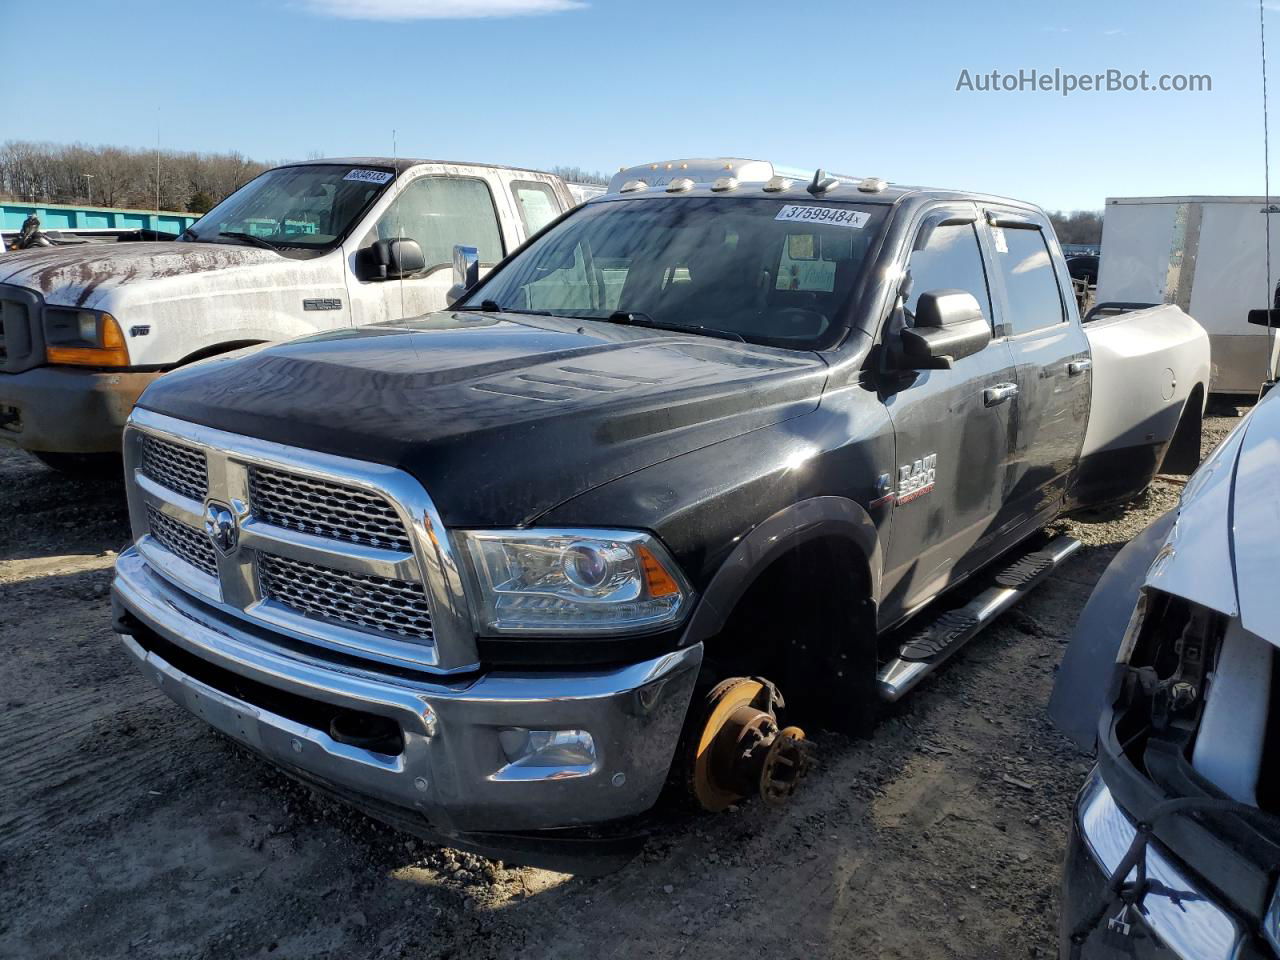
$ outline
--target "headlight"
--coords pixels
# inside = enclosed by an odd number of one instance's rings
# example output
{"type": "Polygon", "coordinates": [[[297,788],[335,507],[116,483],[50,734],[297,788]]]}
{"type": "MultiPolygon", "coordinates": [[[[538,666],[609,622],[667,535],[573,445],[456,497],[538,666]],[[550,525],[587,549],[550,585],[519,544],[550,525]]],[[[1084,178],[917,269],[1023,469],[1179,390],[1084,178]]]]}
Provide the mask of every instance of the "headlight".
{"type": "Polygon", "coordinates": [[[123,334],[117,321],[110,314],[97,311],[60,308],[47,308],[44,313],[44,330],[48,362],[54,364],[118,367],[128,366],[130,361],[123,334]]]}
{"type": "Polygon", "coordinates": [[[686,580],[662,546],[648,534],[624,531],[536,529],[525,531],[461,531],[457,535],[470,561],[477,626],[481,633],[614,634],[655,629],[680,621],[690,593],[686,580]]]}

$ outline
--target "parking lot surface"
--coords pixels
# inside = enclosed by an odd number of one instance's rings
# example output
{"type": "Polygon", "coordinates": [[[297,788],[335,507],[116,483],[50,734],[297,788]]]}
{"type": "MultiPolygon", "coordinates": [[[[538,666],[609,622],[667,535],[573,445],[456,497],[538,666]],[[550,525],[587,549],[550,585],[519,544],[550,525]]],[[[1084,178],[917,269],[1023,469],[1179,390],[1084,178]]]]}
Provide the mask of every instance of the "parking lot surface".
{"type": "MultiPolygon", "coordinates": [[[[594,881],[508,865],[429,846],[311,794],[188,716],[133,671],[109,628],[109,581],[114,554],[129,538],[121,483],[70,480],[11,450],[0,452],[0,864],[0,955],[37,958],[520,957],[524,958],[741,957],[1002,958],[1054,956],[1057,877],[1073,796],[1090,765],[1047,722],[1045,707],[1065,642],[1093,584],[1119,547],[1177,500],[1179,484],[1160,478],[1139,503],[1058,524],[1085,546],[1026,601],[998,621],[886,717],[868,742],[818,734],[818,766],[791,805],[777,812],[752,803],[716,817],[672,813],[641,857],[618,873],[594,881]]],[[[1206,423],[1206,452],[1237,420],[1215,416],[1206,423]]]]}

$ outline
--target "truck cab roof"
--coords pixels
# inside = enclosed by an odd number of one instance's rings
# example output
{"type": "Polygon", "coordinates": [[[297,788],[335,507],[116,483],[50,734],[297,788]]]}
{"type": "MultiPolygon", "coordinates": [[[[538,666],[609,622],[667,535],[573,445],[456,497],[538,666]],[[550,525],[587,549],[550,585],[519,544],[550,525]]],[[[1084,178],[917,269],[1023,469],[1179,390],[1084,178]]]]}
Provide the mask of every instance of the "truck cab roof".
{"type": "Polygon", "coordinates": [[[401,173],[415,166],[426,165],[465,166],[539,174],[545,176],[557,176],[548,172],[493,163],[422,158],[378,156],[360,156],[358,157],[339,157],[310,159],[281,164],[286,167],[316,165],[337,165],[391,167],[401,173]]]}

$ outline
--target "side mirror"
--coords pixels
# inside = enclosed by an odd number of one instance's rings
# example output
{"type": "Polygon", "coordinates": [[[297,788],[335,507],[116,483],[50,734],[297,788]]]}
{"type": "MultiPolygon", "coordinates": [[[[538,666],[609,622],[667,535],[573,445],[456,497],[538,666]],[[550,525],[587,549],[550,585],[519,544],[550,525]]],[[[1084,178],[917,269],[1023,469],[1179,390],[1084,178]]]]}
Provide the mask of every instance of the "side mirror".
{"type": "Polygon", "coordinates": [[[479,252],[476,246],[455,245],[453,249],[453,284],[446,296],[446,302],[450,306],[462,298],[468,290],[479,281],[479,252]]]}
{"type": "Polygon", "coordinates": [[[394,238],[376,241],[369,247],[361,251],[362,279],[373,280],[385,280],[405,278],[421,272],[426,266],[424,254],[417,241],[407,238],[394,238]]]}
{"type": "Polygon", "coordinates": [[[918,299],[913,326],[902,330],[903,365],[912,369],[949,369],[953,362],[981,351],[992,339],[991,327],[974,296],[966,291],[951,289],[924,292],[918,299]]]}

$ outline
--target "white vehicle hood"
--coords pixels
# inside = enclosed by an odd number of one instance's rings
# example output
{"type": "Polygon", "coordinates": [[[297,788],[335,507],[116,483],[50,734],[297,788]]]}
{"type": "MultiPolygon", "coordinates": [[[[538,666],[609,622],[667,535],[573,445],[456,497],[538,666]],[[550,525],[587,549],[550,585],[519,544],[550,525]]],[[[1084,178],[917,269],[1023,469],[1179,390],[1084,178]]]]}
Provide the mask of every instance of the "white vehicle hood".
{"type": "Polygon", "coordinates": [[[28,288],[39,293],[50,303],[64,306],[109,309],[108,301],[116,298],[122,289],[135,289],[151,281],[176,281],[180,284],[193,275],[263,264],[280,264],[283,258],[275,252],[257,247],[224,243],[214,244],[162,241],[152,242],[92,244],[37,249],[10,254],[0,261],[0,282],[28,288]]]}
{"type": "Polygon", "coordinates": [[[1223,442],[1190,479],[1180,504],[1177,520],[1147,573],[1146,586],[1183,597],[1240,620],[1244,628],[1280,648],[1280,591],[1274,574],[1280,569],[1280,390],[1269,395],[1223,442]]]}

